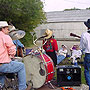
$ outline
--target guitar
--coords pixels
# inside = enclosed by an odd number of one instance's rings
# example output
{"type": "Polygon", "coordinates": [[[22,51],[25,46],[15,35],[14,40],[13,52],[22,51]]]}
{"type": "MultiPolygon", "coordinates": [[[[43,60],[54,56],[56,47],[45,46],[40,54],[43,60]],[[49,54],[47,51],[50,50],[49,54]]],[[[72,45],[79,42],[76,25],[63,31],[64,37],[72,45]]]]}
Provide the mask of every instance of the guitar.
{"type": "Polygon", "coordinates": [[[23,54],[23,48],[21,47],[17,47],[17,56],[20,57],[24,57],[23,54]]]}

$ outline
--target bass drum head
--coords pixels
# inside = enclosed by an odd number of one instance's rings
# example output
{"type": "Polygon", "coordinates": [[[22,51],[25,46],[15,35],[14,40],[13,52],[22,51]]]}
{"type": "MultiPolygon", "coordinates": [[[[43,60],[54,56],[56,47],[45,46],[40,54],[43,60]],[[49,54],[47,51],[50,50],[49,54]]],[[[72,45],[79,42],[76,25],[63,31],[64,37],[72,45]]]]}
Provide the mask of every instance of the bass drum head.
{"type": "Polygon", "coordinates": [[[45,84],[46,76],[46,70],[44,65],[45,64],[40,62],[42,62],[42,60],[36,56],[29,55],[29,56],[24,57],[23,61],[24,59],[24,61],[26,72],[26,81],[29,82],[29,81],[32,82],[33,88],[41,88],[39,87],[43,86],[44,82],[45,84]],[[41,63],[41,68],[44,70],[45,74],[43,75],[41,75],[39,71],[40,71],[40,63],[41,63]]]}

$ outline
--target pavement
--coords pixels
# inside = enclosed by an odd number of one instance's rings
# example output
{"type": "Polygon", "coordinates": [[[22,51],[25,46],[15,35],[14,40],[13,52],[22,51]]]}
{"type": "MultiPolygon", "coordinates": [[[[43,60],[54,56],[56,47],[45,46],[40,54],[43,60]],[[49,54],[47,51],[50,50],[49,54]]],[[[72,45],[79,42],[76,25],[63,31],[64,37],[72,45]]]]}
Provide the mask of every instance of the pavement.
{"type": "MultiPolygon", "coordinates": [[[[68,86],[63,88],[70,88],[70,87],[74,89],[72,90],[89,90],[89,87],[87,85],[83,84],[79,85],[81,86],[68,86]]],[[[56,88],[53,89],[49,87],[51,86],[45,85],[44,85],[40,88],[35,90],[63,90],[59,87],[53,86],[56,88]]],[[[70,89],[65,89],[68,90],[70,89]]]]}
{"type": "MultiPolygon", "coordinates": [[[[57,83],[55,79],[53,82],[52,80],[50,85],[50,83],[46,84],[45,84],[41,87],[37,89],[34,90],[64,90],[60,88],[62,87],[57,87],[57,83]]],[[[84,84],[79,85],[81,86],[64,86],[64,88],[74,88],[71,90],[89,90],[89,86],[84,84]]],[[[65,90],[69,90],[71,89],[67,89],[65,90]]]]}

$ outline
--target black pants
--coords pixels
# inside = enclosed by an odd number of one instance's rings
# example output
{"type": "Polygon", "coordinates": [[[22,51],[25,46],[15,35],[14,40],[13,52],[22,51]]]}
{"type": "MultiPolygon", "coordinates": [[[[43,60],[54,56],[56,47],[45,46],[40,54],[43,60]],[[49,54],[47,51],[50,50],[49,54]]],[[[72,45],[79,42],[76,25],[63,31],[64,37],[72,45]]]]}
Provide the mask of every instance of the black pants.
{"type": "Polygon", "coordinates": [[[55,52],[56,51],[52,52],[46,52],[47,55],[50,56],[54,63],[55,68],[57,64],[57,56],[55,52]]]}

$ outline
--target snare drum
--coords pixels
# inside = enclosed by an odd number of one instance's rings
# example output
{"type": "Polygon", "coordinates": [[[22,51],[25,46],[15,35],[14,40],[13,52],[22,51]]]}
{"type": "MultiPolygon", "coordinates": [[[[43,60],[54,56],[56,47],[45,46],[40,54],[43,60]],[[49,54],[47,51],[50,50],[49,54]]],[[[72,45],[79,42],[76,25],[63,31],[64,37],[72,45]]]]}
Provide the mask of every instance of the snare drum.
{"type": "Polygon", "coordinates": [[[39,54],[35,55],[29,55],[23,58],[26,70],[26,79],[28,83],[29,81],[32,82],[33,88],[41,88],[39,87],[43,86],[43,84],[47,82],[52,80],[54,76],[54,66],[53,62],[49,56],[45,54],[43,54],[44,59],[45,57],[45,62],[43,59],[41,55],[39,54]]]}

